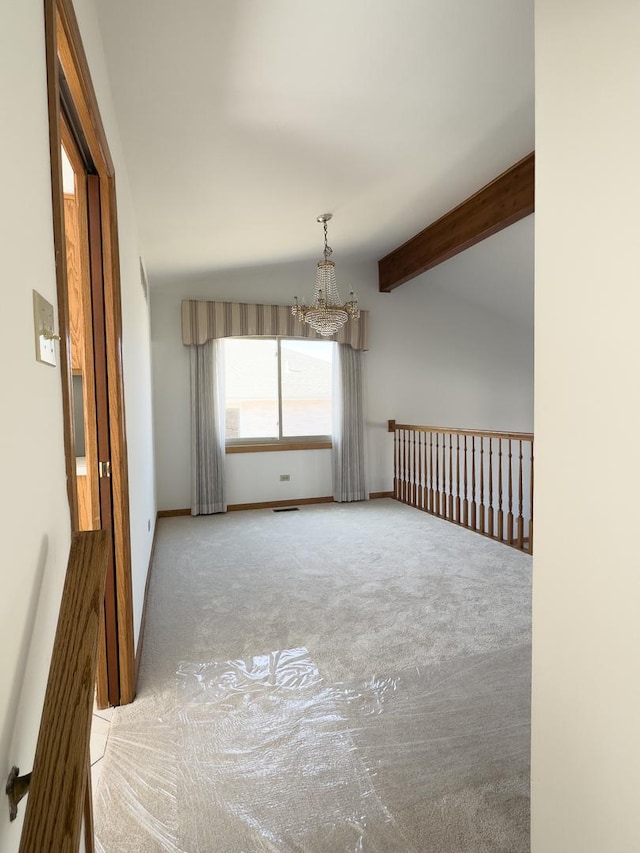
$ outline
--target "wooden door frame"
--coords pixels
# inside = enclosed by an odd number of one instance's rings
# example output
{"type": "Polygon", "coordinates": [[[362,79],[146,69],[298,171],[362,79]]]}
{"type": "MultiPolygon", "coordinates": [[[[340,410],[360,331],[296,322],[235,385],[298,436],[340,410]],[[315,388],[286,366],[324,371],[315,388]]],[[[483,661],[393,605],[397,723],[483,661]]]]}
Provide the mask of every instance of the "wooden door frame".
{"type": "Polygon", "coordinates": [[[67,471],[67,488],[73,531],[78,529],[78,506],[73,466],[75,457],[72,415],[72,377],[67,290],[66,254],[62,178],[60,117],[62,92],[61,73],[75,111],[81,133],[100,181],[100,193],[109,413],[110,417],[111,471],[113,487],[113,517],[120,704],[130,703],[135,697],[135,671],[128,474],[122,355],[122,320],[115,173],[77,21],[71,0],[44,0],[45,33],[54,238],[60,334],[60,348],[64,419],[64,440],[67,471]]]}

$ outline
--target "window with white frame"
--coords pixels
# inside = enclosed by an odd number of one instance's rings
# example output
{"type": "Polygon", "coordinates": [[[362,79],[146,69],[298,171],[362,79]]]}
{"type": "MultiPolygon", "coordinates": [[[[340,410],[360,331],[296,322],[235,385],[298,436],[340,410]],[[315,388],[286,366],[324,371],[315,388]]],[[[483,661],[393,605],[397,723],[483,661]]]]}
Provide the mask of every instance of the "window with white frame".
{"type": "Polygon", "coordinates": [[[225,374],[225,435],[227,443],[280,442],[329,438],[332,431],[332,379],[334,342],[283,338],[253,338],[233,337],[224,340],[225,374]]]}

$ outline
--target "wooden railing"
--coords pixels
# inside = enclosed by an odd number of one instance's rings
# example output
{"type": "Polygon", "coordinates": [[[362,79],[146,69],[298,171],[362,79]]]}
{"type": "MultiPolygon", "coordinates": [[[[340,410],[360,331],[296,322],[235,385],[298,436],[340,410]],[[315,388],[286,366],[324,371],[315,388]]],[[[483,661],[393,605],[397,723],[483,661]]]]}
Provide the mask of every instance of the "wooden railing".
{"type": "Polygon", "coordinates": [[[533,553],[533,495],[534,471],[533,434],[472,430],[401,424],[389,420],[389,432],[394,432],[394,480],[393,495],[397,500],[522,550],[533,553]]]}
{"type": "MultiPolygon", "coordinates": [[[[20,853],[78,853],[83,815],[88,819],[86,795],[90,793],[89,744],[96,673],[97,647],[103,607],[109,540],[106,530],[74,533],[59,614],[32,773],[25,776],[21,789],[28,787],[27,805],[19,848],[20,853]]],[[[16,800],[24,794],[23,789],[16,800]]]]}

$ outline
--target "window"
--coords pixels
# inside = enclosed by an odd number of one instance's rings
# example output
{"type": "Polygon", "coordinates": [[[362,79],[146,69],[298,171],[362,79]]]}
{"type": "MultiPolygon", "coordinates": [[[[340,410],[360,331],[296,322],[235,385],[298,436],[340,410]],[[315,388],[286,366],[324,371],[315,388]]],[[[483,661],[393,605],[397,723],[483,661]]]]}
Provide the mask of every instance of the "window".
{"type": "Polygon", "coordinates": [[[225,364],[225,433],[227,443],[274,442],[328,438],[332,431],[332,382],[333,342],[278,338],[229,338],[224,341],[225,364]]]}

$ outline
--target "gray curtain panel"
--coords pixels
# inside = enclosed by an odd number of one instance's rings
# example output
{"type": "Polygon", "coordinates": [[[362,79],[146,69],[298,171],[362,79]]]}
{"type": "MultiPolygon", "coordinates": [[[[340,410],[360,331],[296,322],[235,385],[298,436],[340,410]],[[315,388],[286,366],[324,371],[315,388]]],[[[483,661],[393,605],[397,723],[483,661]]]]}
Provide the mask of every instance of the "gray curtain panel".
{"type": "Polygon", "coordinates": [[[357,501],[367,499],[364,457],[364,429],[361,350],[354,350],[349,344],[337,344],[334,365],[334,430],[332,438],[333,478],[334,500],[340,502],[357,501]]]}
{"type": "Polygon", "coordinates": [[[192,474],[191,515],[226,512],[224,477],[225,442],[224,425],[224,396],[223,383],[224,371],[222,341],[209,340],[206,344],[190,346],[191,384],[191,462],[192,474]]]}

